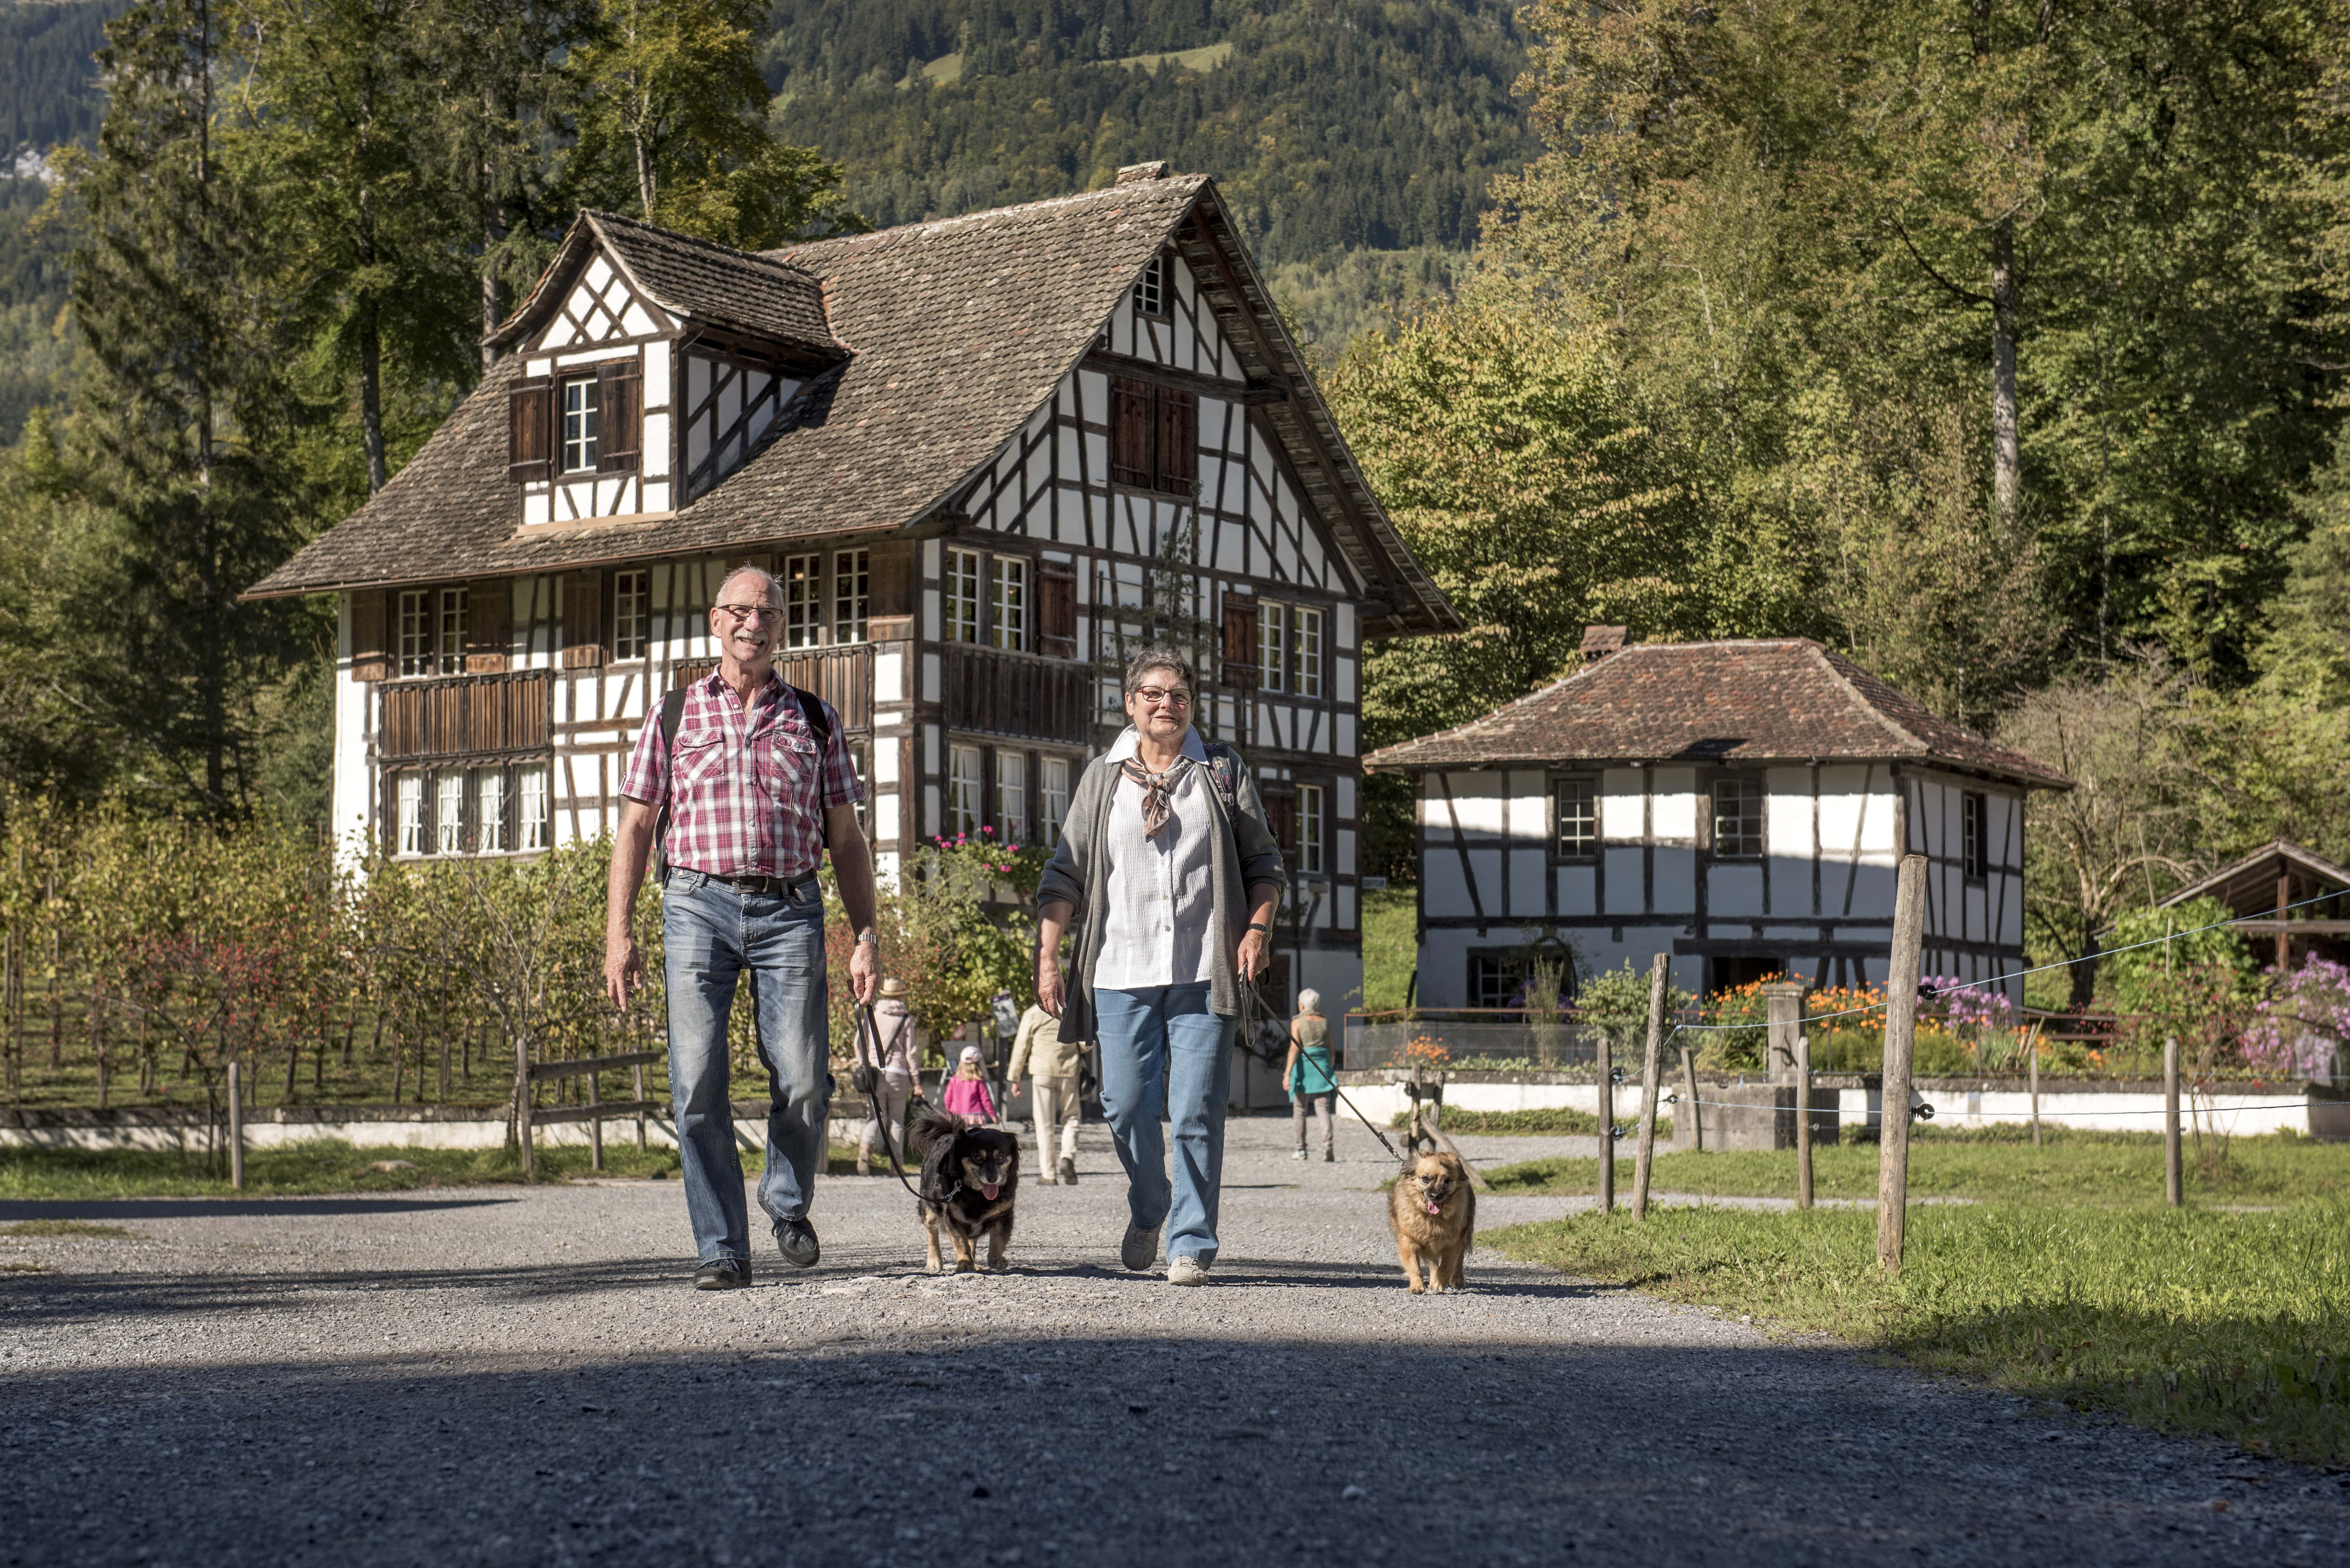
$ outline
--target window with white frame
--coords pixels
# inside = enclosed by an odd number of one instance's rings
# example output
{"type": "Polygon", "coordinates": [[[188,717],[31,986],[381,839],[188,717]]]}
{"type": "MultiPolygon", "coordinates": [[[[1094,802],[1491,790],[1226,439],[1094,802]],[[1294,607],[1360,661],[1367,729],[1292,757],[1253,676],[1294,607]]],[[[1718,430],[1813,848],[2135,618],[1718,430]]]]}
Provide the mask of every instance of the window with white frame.
{"type": "Polygon", "coordinates": [[[613,576],[613,656],[616,660],[633,660],[646,658],[650,637],[650,572],[644,568],[617,571],[613,576]]]}
{"type": "Polygon", "coordinates": [[[502,853],[507,849],[505,820],[505,771],[502,766],[476,770],[473,778],[474,819],[476,824],[473,848],[476,853],[502,853]]]}
{"type": "Polygon", "coordinates": [[[1305,607],[1291,607],[1293,667],[1290,689],[1296,695],[1308,698],[1320,698],[1323,691],[1322,668],[1323,611],[1305,607]]]}
{"type": "Polygon", "coordinates": [[[1259,654],[1258,687],[1262,691],[1287,691],[1289,634],[1288,606],[1262,600],[1258,606],[1259,654]]]}
{"type": "Polygon", "coordinates": [[[562,468],[565,472],[590,472],[598,467],[600,416],[599,383],[595,377],[571,379],[562,383],[562,468]]]}
{"type": "Polygon", "coordinates": [[[950,747],[947,811],[949,832],[964,836],[975,836],[982,820],[983,799],[983,750],[976,745],[954,744],[950,747]]]}
{"type": "Polygon", "coordinates": [[[993,648],[1014,651],[1025,651],[1028,597],[1028,561],[1016,556],[997,556],[994,561],[989,641],[993,648]]]}
{"type": "Polygon", "coordinates": [[[434,774],[433,853],[444,855],[459,854],[463,850],[463,836],[466,774],[456,769],[445,769],[434,774]]]}
{"type": "Polygon", "coordinates": [[[870,605],[870,551],[861,550],[836,551],[834,557],[834,640],[838,643],[858,643],[867,640],[870,605]]]}
{"type": "Polygon", "coordinates": [[[1713,781],[1713,853],[1720,857],[1758,857],[1764,853],[1764,792],[1762,779],[1753,775],[1735,775],[1713,781]]]}
{"type": "Polygon", "coordinates": [[[1166,256],[1161,253],[1153,256],[1143,269],[1135,287],[1136,307],[1141,314],[1156,317],[1166,316],[1168,289],[1166,256]]]}
{"type": "Polygon", "coordinates": [[[945,557],[946,640],[969,643],[981,642],[983,559],[977,552],[949,549],[945,557]]]}
{"type": "Polygon", "coordinates": [[[440,618],[439,661],[442,674],[463,674],[468,628],[468,589],[458,587],[440,590],[440,618]]]}
{"type": "Polygon", "coordinates": [[[399,594],[398,628],[398,669],[402,677],[428,676],[437,673],[436,613],[432,590],[407,590],[399,594]]]}
{"type": "Polygon", "coordinates": [[[1555,785],[1556,820],[1556,854],[1565,858],[1588,857],[1597,852],[1596,784],[1589,780],[1565,780],[1555,785]]]}
{"type": "Polygon", "coordinates": [[[1008,748],[999,748],[995,754],[996,780],[996,808],[993,822],[1000,838],[1007,845],[1021,842],[1026,836],[1027,807],[1026,753],[1008,748]]]}
{"type": "Polygon", "coordinates": [[[1326,797],[1323,786],[1313,784],[1299,784],[1296,794],[1296,869],[1303,875],[1320,875],[1326,870],[1326,797]]]}
{"type": "Polygon", "coordinates": [[[524,851],[543,850],[549,846],[551,840],[547,770],[541,765],[520,769],[518,779],[518,806],[515,824],[516,847],[524,851]]]}
{"type": "Polygon", "coordinates": [[[424,821],[424,779],[421,773],[410,771],[400,774],[396,778],[397,853],[408,857],[425,853],[424,821]]]}
{"type": "Polygon", "coordinates": [[[1978,880],[1988,874],[1988,797],[1981,793],[1962,792],[1961,796],[1961,854],[1962,876],[1978,880]]]}
{"type": "Polygon", "coordinates": [[[1070,762],[1066,757],[1047,756],[1040,759],[1039,800],[1042,840],[1046,847],[1056,846],[1068,807],[1070,783],[1070,762]]]}
{"type": "Polygon", "coordinates": [[[816,647],[820,641],[821,619],[821,556],[814,555],[786,556],[780,574],[785,607],[784,647],[795,649],[816,647]]]}

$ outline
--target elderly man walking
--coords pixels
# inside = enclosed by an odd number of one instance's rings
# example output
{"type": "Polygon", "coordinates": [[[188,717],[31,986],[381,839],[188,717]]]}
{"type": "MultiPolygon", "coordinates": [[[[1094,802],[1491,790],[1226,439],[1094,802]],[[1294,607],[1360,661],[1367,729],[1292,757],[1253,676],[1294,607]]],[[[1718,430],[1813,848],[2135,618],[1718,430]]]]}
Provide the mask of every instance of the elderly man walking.
{"type": "Polygon", "coordinates": [[[608,872],[605,978],[609,995],[622,1009],[643,977],[630,918],[657,836],[665,859],[663,940],[672,1095],[687,1207],[697,1251],[696,1289],[729,1289],[751,1283],[747,1210],[730,1107],[726,1028],[739,982],[749,976],[756,1037],[769,1080],[766,1159],[758,1196],[786,1263],[813,1267],[820,1250],[807,1210],[830,1106],[823,900],[816,877],[820,856],[829,847],[841,901],[856,935],[849,976],[858,1002],[871,1002],[878,971],[872,861],[855,813],[862,793],[835,711],[820,699],[785,684],[773,670],[783,595],[768,572],[743,566],[725,578],[709,620],[722,656],[718,670],[648,711],[621,786],[625,801],[608,872]]]}
{"type": "Polygon", "coordinates": [[[1076,1156],[1082,1108],[1078,1081],[1087,1046],[1062,1041],[1058,1018],[1034,1003],[1021,1016],[1006,1078],[1016,1081],[1024,1069],[1031,1073],[1031,1101],[1038,1146],[1039,1179],[1045,1184],[1077,1184],[1076,1156]],[[1057,1168],[1054,1162],[1052,1128],[1061,1128],[1057,1168]]]}

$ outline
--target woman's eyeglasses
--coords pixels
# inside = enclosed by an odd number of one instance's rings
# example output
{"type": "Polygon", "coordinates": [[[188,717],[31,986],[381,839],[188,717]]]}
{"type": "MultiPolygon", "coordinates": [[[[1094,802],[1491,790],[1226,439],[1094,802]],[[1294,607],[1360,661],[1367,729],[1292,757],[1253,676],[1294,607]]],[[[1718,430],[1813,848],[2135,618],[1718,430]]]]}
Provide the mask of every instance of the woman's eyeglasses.
{"type": "Polygon", "coordinates": [[[1192,701],[1191,692],[1179,689],[1170,689],[1154,686],[1145,686],[1134,689],[1133,694],[1149,705],[1155,707],[1163,706],[1177,709],[1187,708],[1192,701]]]}

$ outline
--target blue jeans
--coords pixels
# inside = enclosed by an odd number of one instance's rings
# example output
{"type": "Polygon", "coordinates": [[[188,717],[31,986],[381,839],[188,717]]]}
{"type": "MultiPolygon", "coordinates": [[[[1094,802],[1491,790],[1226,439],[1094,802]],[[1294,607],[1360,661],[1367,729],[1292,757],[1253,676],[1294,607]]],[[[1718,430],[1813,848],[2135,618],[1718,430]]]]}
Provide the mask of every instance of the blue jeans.
{"type": "Polygon", "coordinates": [[[750,1258],[746,1205],[731,1110],[726,1029],[739,979],[750,971],[757,1044],[770,1081],[765,1168],[759,1187],[760,1206],[773,1219],[805,1218],[825,1139],[831,1089],[827,1063],[823,902],[814,884],[792,894],[747,893],[693,871],[676,870],[667,882],[663,911],[664,968],[668,998],[670,1071],[685,1194],[699,1263],[750,1258]]]}
{"type": "Polygon", "coordinates": [[[1146,1229],[1167,1223],[1166,1250],[1169,1259],[1188,1255],[1211,1265],[1219,1250],[1216,1230],[1232,1055],[1238,1021],[1211,1012],[1207,981],[1135,991],[1097,991],[1094,995],[1102,1070],[1101,1099],[1117,1152],[1129,1180],[1129,1210],[1134,1225],[1146,1229]],[[1160,1124],[1163,1112],[1172,1124],[1175,1156],[1171,1190],[1160,1124]]]}

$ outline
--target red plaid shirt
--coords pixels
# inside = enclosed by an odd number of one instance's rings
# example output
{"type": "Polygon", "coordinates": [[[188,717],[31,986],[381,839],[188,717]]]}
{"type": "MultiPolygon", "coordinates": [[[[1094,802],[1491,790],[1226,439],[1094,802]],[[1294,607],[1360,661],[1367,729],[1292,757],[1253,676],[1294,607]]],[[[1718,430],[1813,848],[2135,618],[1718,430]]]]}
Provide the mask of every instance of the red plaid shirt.
{"type": "Polygon", "coordinates": [[[670,865],[721,877],[760,875],[796,877],[815,872],[823,848],[822,807],[861,803],[863,793],[833,708],[822,703],[829,730],[829,742],[819,759],[815,733],[779,677],[771,673],[749,713],[716,672],[689,688],[676,733],[673,756],[663,756],[660,738],[660,703],[654,703],[643,721],[620,790],[628,797],[657,808],[675,787],[666,850],[670,865]]]}

